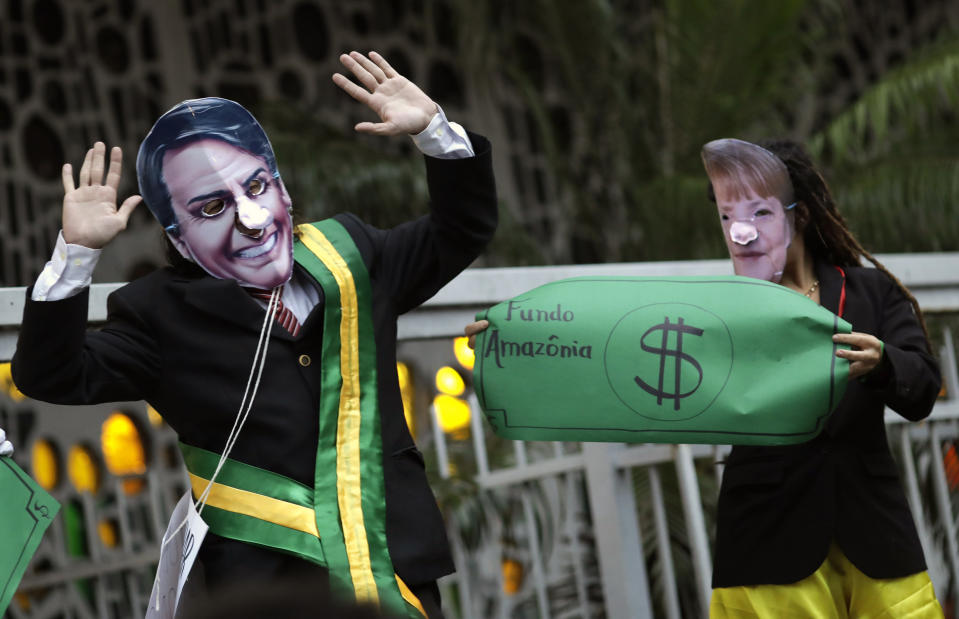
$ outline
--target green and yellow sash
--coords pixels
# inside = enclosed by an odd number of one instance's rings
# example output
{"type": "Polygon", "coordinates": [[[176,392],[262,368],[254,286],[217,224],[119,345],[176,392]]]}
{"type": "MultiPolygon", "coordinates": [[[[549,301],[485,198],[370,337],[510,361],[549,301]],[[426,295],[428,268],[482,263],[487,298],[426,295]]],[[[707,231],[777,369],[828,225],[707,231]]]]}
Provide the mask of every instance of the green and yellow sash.
{"type": "MultiPolygon", "coordinates": [[[[203,518],[213,532],[221,536],[282,551],[326,567],[330,573],[331,588],[338,594],[354,596],[357,602],[373,604],[411,618],[427,616],[421,604],[394,571],[387,547],[383,472],[370,280],[360,253],[345,228],[333,219],[299,226],[294,258],[319,282],[325,296],[322,354],[323,366],[319,415],[319,437],[313,488],[289,478],[233,460],[225,462],[211,490],[203,518]]],[[[195,495],[199,497],[217,466],[218,454],[180,443],[195,495]]]]}

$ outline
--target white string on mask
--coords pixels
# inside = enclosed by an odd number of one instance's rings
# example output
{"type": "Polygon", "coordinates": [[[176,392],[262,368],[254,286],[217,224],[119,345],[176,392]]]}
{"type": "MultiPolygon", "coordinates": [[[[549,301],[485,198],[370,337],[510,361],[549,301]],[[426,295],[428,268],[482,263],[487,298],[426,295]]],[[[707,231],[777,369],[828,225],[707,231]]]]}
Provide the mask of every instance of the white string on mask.
{"type": "Polygon", "coordinates": [[[268,304],[264,323],[261,332],[250,373],[236,419],[227,440],[225,448],[209,481],[195,504],[199,516],[204,508],[215,479],[221,470],[229,455],[251,410],[259,385],[266,358],[270,334],[275,323],[276,314],[278,307],[279,293],[282,287],[273,288],[268,304]],[[255,369],[256,378],[251,394],[250,387],[255,369]]]}
{"type": "MultiPolygon", "coordinates": [[[[260,382],[266,358],[270,336],[277,313],[281,285],[272,290],[263,324],[261,329],[250,372],[238,412],[217,465],[207,484],[194,505],[198,515],[202,513],[214,484],[215,480],[227,459],[240,433],[251,410],[260,382]],[[251,392],[251,383],[253,387],[251,392]]],[[[186,524],[188,519],[184,518],[168,537],[164,538],[161,543],[158,565],[162,563],[163,552],[164,548],[186,524]]],[[[159,610],[159,592],[156,599],[156,609],[159,610]]],[[[156,586],[156,577],[153,585],[156,586]]]]}

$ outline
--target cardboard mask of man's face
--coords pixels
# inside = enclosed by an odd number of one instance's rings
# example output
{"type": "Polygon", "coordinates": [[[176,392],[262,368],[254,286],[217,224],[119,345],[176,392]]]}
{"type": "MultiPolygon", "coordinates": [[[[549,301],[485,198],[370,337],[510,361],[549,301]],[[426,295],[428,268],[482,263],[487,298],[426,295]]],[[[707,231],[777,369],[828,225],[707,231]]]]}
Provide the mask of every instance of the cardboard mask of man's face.
{"type": "Polygon", "coordinates": [[[163,116],[144,141],[138,160],[141,191],[159,220],[172,217],[175,223],[166,225],[168,236],[182,256],[198,264],[213,277],[236,280],[240,285],[270,290],[288,281],[292,273],[293,255],[293,229],[290,198],[275,168],[272,151],[265,133],[254,118],[239,105],[225,100],[202,99],[182,103],[163,116]],[[144,190],[144,176],[159,177],[168,195],[170,212],[158,213],[151,199],[144,190]],[[169,140],[159,145],[151,144],[151,135],[159,130],[169,140]],[[146,151],[155,152],[151,166],[140,161],[146,151]]]}

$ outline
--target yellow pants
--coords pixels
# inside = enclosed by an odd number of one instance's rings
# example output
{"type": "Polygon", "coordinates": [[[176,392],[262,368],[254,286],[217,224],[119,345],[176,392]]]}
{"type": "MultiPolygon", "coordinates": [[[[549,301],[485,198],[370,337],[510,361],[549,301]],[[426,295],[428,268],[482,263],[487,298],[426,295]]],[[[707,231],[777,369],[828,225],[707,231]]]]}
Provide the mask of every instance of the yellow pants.
{"type": "Polygon", "coordinates": [[[799,582],[783,585],[740,586],[713,589],[710,607],[710,619],[771,618],[849,619],[907,618],[911,619],[942,618],[943,614],[927,571],[896,579],[872,579],[864,574],[850,562],[834,542],[823,564],[812,574],[799,582]]]}

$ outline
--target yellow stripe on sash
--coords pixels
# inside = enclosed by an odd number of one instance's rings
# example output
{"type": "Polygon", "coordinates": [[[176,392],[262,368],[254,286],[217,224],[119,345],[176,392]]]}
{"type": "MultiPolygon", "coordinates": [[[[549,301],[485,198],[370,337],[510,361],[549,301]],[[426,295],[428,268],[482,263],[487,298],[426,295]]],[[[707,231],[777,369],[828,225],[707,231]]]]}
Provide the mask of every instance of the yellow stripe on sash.
{"type": "MultiPolygon", "coordinates": [[[[310,534],[319,538],[313,509],[292,503],[214,482],[205,504],[227,511],[245,515],[310,534]]],[[[189,474],[194,494],[197,498],[202,495],[209,481],[190,472],[189,474]]]]}
{"type": "Polygon", "coordinates": [[[342,527],[351,576],[358,601],[367,601],[378,604],[379,598],[373,575],[362,507],[359,442],[361,417],[360,400],[358,302],[353,277],[347,264],[322,232],[312,225],[302,225],[298,228],[301,233],[300,241],[331,271],[339,288],[341,309],[340,336],[341,343],[340,358],[342,382],[339,404],[337,432],[337,493],[342,527]]]}
{"type": "Polygon", "coordinates": [[[418,610],[422,615],[428,619],[428,616],[421,602],[402,580],[398,575],[394,575],[398,584],[400,592],[405,601],[418,610]]]}

